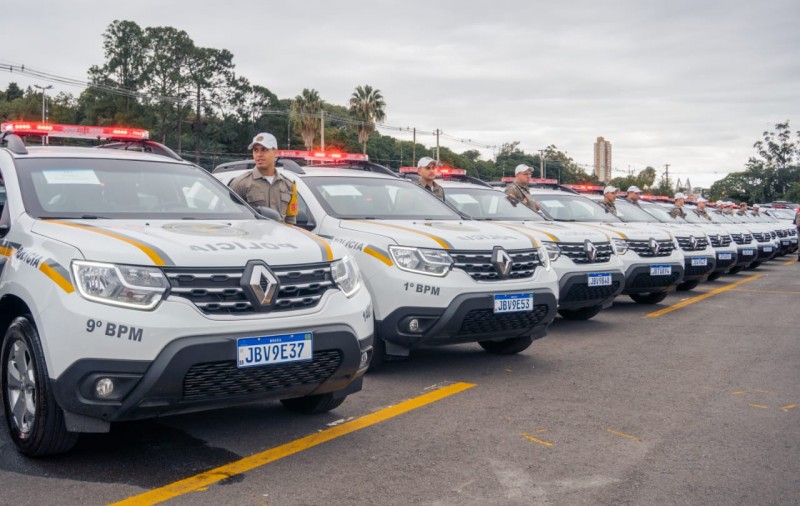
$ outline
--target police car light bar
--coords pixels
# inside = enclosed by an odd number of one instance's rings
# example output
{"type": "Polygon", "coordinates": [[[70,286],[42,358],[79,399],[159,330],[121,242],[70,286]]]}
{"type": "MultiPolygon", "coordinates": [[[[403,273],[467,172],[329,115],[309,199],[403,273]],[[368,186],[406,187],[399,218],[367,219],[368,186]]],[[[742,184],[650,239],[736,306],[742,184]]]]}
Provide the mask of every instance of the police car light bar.
{"type": "Polygon", "coordinates": [[[121,127],[111,127],[56,124],[37,122],[5,122],[0,125],[1,132],[9,132],[19,135],[29,135],[68,138],[99,139],[122,141],[137,141],[149,139],[149,131],[144,129],[121,127]]]}
{"type": "MultiPolygon", "coordinates": [[[[531,178],[528,184],[549,184],[554,185],[558,184],[558,179],[536,178],[531,178]]],[[[510,183],[515,181],[515,177],[511,176],[501,177],[502,182],[510,183]]]]}
{"type": "Polygon", "coordinates": [[[325,162],[340,161],[368,161],[368,155],[359,153],[346,153],[334,152],[314,151],[292,150],[277,150],[277,158],[297,158],[309,161],[325,162]]]}
{"type": "MultiPolygon", "coordinates": [[[[464,169],[449,167],[436,167],[436,173],[441,176],[462,175],[466,175],[467,171],[464,169]]],[[[402,167],[398,169],[400,173],[416,173],[418,168],[410,166],[402,167]]]]}

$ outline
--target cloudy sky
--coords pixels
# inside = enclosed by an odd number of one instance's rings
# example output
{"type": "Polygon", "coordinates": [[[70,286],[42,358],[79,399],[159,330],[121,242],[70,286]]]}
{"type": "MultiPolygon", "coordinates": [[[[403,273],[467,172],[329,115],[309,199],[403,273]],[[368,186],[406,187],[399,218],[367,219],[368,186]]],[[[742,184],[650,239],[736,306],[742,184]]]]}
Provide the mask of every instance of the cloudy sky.
{"type": "MultiPolygon", "coordinates": [[[[794,130],[800,129],[800,4],[797,0],[657,1],[653,0],[597,1],[388,1],[283,0],[169,1],[136,0],[125,3],[89,0],[49,1],[6,4],[0,19],[0,63],[21,64],[60,75],[84,79],[89,66],[104,63],[101,34],[114,19],[135,21],[141,26],[172,26],[186,31],[198,46],[229,49],[239,74],[287,99],[314,87],[326,101],[344,106],[356,85],[369,84],[381,90],[387,103],[387,125],[432,131],[438,128],[450,136],[493,146],[519,140],[521,148],[532,153],[553,143],[591,171],[596,136],[612,141],[614,176],[670,163],[670,176],[706,186],[728,173],[742,169],[761,133],[788,119],[794,130]]],[[[0,71],[0,89],[14,81],[23,86],[39,83],[29,77],[0,71]]],[[[459,153],[472,147],[449,139],[441,142],[459,153]]],[[[433,136],[418,136],[419,143],[436,145],[433,136]]],[[[411,133],[384,132],[410,141],[411,133]]],[[[61,88],[76,95],[81,89],[61,88]]]]}

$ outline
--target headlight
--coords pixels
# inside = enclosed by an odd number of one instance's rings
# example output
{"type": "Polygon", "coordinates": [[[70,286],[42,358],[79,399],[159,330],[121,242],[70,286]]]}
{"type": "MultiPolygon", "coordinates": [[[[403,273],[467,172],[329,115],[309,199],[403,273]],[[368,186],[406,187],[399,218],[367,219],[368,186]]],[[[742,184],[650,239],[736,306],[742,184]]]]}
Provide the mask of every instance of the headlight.
{"type": "Polygon", "coordinates": [[[111,264],[83,261],[72,261],[72,270],[80,295],[89,300],[106,304],[142,310],[151,310],[160,302],[168,287],[168,282],[159,268],[111,264]]]}
{"type": "Polygon", "coordinates": [[[542,241],[543,246],[544,246],[548,253],[549,258],[551,262],[555,262],[560,256],[561,252],[560,248],[557,243],[549,241],[542,241]]]}
{"type": "Polygon", "coordinates": [[[439,250],[397,246],[389,246],[389,251],[397,267],[402,270],[415,273],[441,277],[446,275],[452,267],[453,262],[451,257],[445,251],[439,250]]]}
{"type": "Polygon", "coordinates": [[[360,276],[360,272],[354,260],[348,256],[344,256],[341,260],[331,263],[331,270],[334,282],[338,286],[345,296],[349,298],[353,296],[360,286],[361,282],[360,276]]]}
{"type": "Polygon", "coordinates": [[[551,270],[550,252],[543,243],[537,249],[542,264],[547,271],[551,270]]]}
{"type": "Polygon", "coordinates": [[[612,238],[611,241],[612,248],[617,255],[623,255],[629,250],[629,246],[626,240],[619,238],[612,238]]]}

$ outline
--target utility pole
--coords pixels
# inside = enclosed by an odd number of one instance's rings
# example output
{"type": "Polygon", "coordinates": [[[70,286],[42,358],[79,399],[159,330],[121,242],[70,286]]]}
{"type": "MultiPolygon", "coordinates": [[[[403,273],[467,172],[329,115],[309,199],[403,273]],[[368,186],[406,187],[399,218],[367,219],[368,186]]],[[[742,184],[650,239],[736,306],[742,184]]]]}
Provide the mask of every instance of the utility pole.
{"type": "Polygon", "coordinates": [[[413,130],[412,139],[412,165],[417,163],[416,162],[416,157],[415,153],[416,145],[416,129],[414,126],[413,130]]]}
{"type": "Polygon", "coordinates": [[[669,186],[670,184],[669,176],[669,172],[668,172],[670,164],[665,164],[665,175],[666,185],[669,186]]]}
{"type": "MultiPolygon", "coordinates": [[[[46,108],[45,95],[45,91],[54,87],[52,85],[42,86],[38,85],[34,85],[35,88],[42,90],[42,123],[46,123],[46,108]]],[[[42,145],[45,145],[47,137],[46,135],[42,137],[42,145]]]]}
{"type": "Polygon", "coordinates": [[[544,150],[539,150],[540,156],[540,178],[544,180],[544,150]]]}
{"type": "Polygon", "coordinates": [[[440,131],[438,128],[436,131],[436,158],[437,166],[440,162],[440,152],[439,139],[440,131]]]}
{"type": "Polygon", "coordinates": [[[321,125],[321,149],[324,153],[325,149],[325,118],[324,120],[325,111],[321,109],[320,113],[321,125]]]}

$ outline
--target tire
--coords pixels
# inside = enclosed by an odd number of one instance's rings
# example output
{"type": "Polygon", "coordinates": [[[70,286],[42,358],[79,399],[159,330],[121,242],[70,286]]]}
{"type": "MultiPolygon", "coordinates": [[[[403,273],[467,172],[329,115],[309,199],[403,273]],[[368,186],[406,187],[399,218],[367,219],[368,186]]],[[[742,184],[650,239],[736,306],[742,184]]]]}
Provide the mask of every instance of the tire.
{"type": "Polygon", "coordinates": [[[664,300],[668,296],[667,292],[655,292],[657,293],[630,294],[631,299],[640,304],[645,304],[649,305],[656,304],[664,300]]]}
{"type": "Polygon", "coordinates": [[[592,318],[598,314],[602,309],[601,304],[596,306],[587,307],[576,309],[562,309],[558,310],[559,315],[568,320],[587,320],[592,318]]]}
{"type": "Polygon", "coordinates": [[[318,414],[325,413],[334,409],[343,403],[347,396],[336,398],[333,397],[333,393],[328,393],[324,394],[314,395],[304,397],[288,399],[282,399],[281,402],[288,410],[304,414],[318,414]]]}
{"type": "Polygon", "coordinates": [[[511,338],[499,341],[479,341],[479,345],[486,351],[490,353],[504,355],[510,355],[520,353],[529,347],[532,343],[533,339],[529,336],[513,338],[511,338]]]}
{"type": "Polygon", "coordinates": [[[708,281],[712,281],[716,280],[720,278],[722,274],[722,272],[712,272],[707,279],[708,281]]]}
{"type": "Polygon", "coordinates": [[[745,268],[742,266],[734,266],[736,267],[732,267],[728,272],[730,274],[736,274],[742,271],[745,268]]]}
{"type": "Polygon", "coordinates": [[[5,417],[11,438],[20,452],[31,457],[38,457],[68,452],[78,440],[78,433],[67,432],[62,410],[56,403],[53,395],[38,333],[29,317],[22,316],[16,318],[11,324],[4,337],[0,357],[5,417]]]}
{"type": "Polygon", "coordinates": [[[754,262],[747,267],[747,270],[753,270],[759,267],[762,263],[761,261],[756,261],[758,262],[754,262]]]}
{"type": "Polygon", "coordinates": [[[677,290],[682,291],[688,291],[692,290],[698,286],[700,281],[698,280],[694,280],[692,281],[686,281],[681,283],[677,285],[677,290]]]}
{"type": "Polygon", "coordinates": [[[386,345],[384,340],[378,336],[376,331],[373,340],[373,354],[367,372],[373,372],[382,369],[386,364],[386,345]]]}

